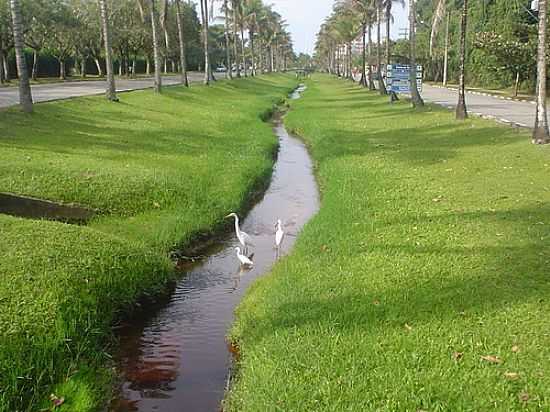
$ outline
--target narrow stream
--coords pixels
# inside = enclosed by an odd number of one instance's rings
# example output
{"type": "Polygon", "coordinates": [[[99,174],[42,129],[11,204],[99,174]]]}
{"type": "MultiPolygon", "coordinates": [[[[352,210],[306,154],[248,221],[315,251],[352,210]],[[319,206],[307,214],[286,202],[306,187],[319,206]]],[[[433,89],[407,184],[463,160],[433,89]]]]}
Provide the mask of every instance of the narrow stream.
{"type": "MultiPolygon", "coordinates": [[[[234,235],[214,247],[208,257],[189,269],[178,283],[171,296],[144,316],[134,319],[120,330],[120,353],[117,364],[124,381],[118,398],[113,402],[110,410],[114,412],[142,411],[179,412],[207,412],[220,410],[231,362],[231,356],[225,338],[233,319],[234,310],[248,287],[256,278],[269,271],[277,258],[274,243],[275,222],[280,217],[287,235],[280,253],[285,254],[290,250],[300,229],[317,212],[319,205],[318,189],[312,171],[312,162],[303,143],[288,134],[280,120],[274,120],[274,131],[279,138],[280,148],[271,183],[264,197],[252,210],[242,224],[242,229],[253,237],[254,269],[247,271],[241,269],[234,250],[238,243],[234,235]]],[[[297,99],[306,88],[300,87],[290,97],[297,99]]]]}

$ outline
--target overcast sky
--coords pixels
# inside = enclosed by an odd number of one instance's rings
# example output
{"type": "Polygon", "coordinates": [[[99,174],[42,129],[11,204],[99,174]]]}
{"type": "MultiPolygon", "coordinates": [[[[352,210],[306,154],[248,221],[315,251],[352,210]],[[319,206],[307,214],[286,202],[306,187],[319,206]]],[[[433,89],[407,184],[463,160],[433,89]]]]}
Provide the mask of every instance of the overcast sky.
{"type": "MultiPolygon", "coordinates": [[[[312,54],[314,47],[317,33],[325,18],[331,13],[334,0],[266,0],[265,3],[274,5],[274,9],[282,15],[289,25],[289,29],[292,34],[296,52],[303,52],[312,54]]],[[[393,11],[395,18],[392,30],[392,38],[398,37],[399,28],[403,28],[407,26],[407,21],[406,16],[407,10],[396,4],[393,11]]]]}

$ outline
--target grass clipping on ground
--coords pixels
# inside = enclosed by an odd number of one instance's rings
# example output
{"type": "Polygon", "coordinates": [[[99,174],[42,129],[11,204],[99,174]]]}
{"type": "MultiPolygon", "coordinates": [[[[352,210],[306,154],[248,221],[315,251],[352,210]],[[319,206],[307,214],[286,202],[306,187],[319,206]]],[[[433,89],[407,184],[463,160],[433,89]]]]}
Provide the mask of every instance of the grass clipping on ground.
{"type": "Polygon", "coordinates": [[[0,113],[0,191],[83,205],[99,210],[99,215],[86,227],[0,216],[0,411],[36,410],[54,405],[44,396],[52,393],[64,402],[60,410],[87,411],[98,406],[104,393],[102,387],[109,384],[108,374],[97,369],[109,357],[104,352],[112,323],[119,311],[131,307],[138,297],[159,291],[174,274],[167,256],[176,246],[188,244],[194,237],[221,228],[224,214],[245,207],[252,191],[270,176],[277,141],[269,125],[260,120],[296,83],[291,76],[276,75],[252,80],[218,83],[215,87],[166,88],[161,96],[147,90],[123,94],[120,103],[114,104],[95,97],[37,105],[33,116],[24,115],[14,108],[0,113]]]}
{"type": "Polygon", "coordinates": [[[322,197],[321,212],[305,227],[292,254],[280,262],[271,275],[257,282],[240,307],[232,335],[242,351],[235,385],[227,399],[230,411],[274,410],[289,411],[477,411],[550,410],[550,182],[550,151],[530,144],[529,134],[474,118],[459,124],[450,112],[431,106],[417,113],[405,103],[389,105],[387,99],[343,81],[317,75],[285,120],[288,127],[304,137],[316,162],[322,197]]]}

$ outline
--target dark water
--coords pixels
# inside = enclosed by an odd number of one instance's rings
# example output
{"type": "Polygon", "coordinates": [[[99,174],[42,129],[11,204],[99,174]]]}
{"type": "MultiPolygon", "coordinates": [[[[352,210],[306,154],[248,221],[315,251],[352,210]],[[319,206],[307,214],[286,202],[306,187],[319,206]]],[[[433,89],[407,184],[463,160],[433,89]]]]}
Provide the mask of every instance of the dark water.
{"type": "MultiPolygon", "coordinates": [[[[301,227],[317,212],[319,206],[318,191],[312,172],[312,163],[303,144],[288,134],[280,121],[276,119],[273,129],[280,141],[280,149],[271,184],[263,199],[254,207],[242,224],[242,229],[253,237],[254,247],[249,251],[255,253],[253,270],[246,271],[241,269],[234,250],[238,243],[234,235],[214,247],[211,255],[188,271],[179,282],[169,300],[151,311],[148,316],[136,319],[121,330],[119,369],[124,379],[120,396],[111,406],[111,411],[121,412],[134,411],[195,412],[220,411],[232,358],[225,337],[233,319],[233,312],[250,283],[269,270],[277,258],[274,243],[275,222],[278,218],[282,219],[286,235],[281,253],[289,252],[301,227]]],[[[300,88],[290,97],[297,98],[304,89],[300,88]]]]}
{"type": "Polygon", "coordinates": [[[0,193],[0,213],[15,216],[33,219],[44,219],[61,221],[67,223],[84,224],[96,215],[93,210],[73,205],[66,205],[44,200],[4,193],[0,193]]]}

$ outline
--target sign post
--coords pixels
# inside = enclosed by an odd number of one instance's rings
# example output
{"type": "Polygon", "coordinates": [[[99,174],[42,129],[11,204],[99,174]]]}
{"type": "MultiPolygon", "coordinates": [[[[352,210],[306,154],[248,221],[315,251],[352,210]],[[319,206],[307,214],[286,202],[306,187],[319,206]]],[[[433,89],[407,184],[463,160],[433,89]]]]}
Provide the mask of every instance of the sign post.
{"type": "MultiPolygon", "coordinates": [[[[390,92],[397,94],[410,94],[410,65],[393,64],[387,66],[386,80],[389,87],[390,92]]],[[[422,89],[423,68],[418,64],[416,72],[417,88],[421,93],[422,89]]]]}

